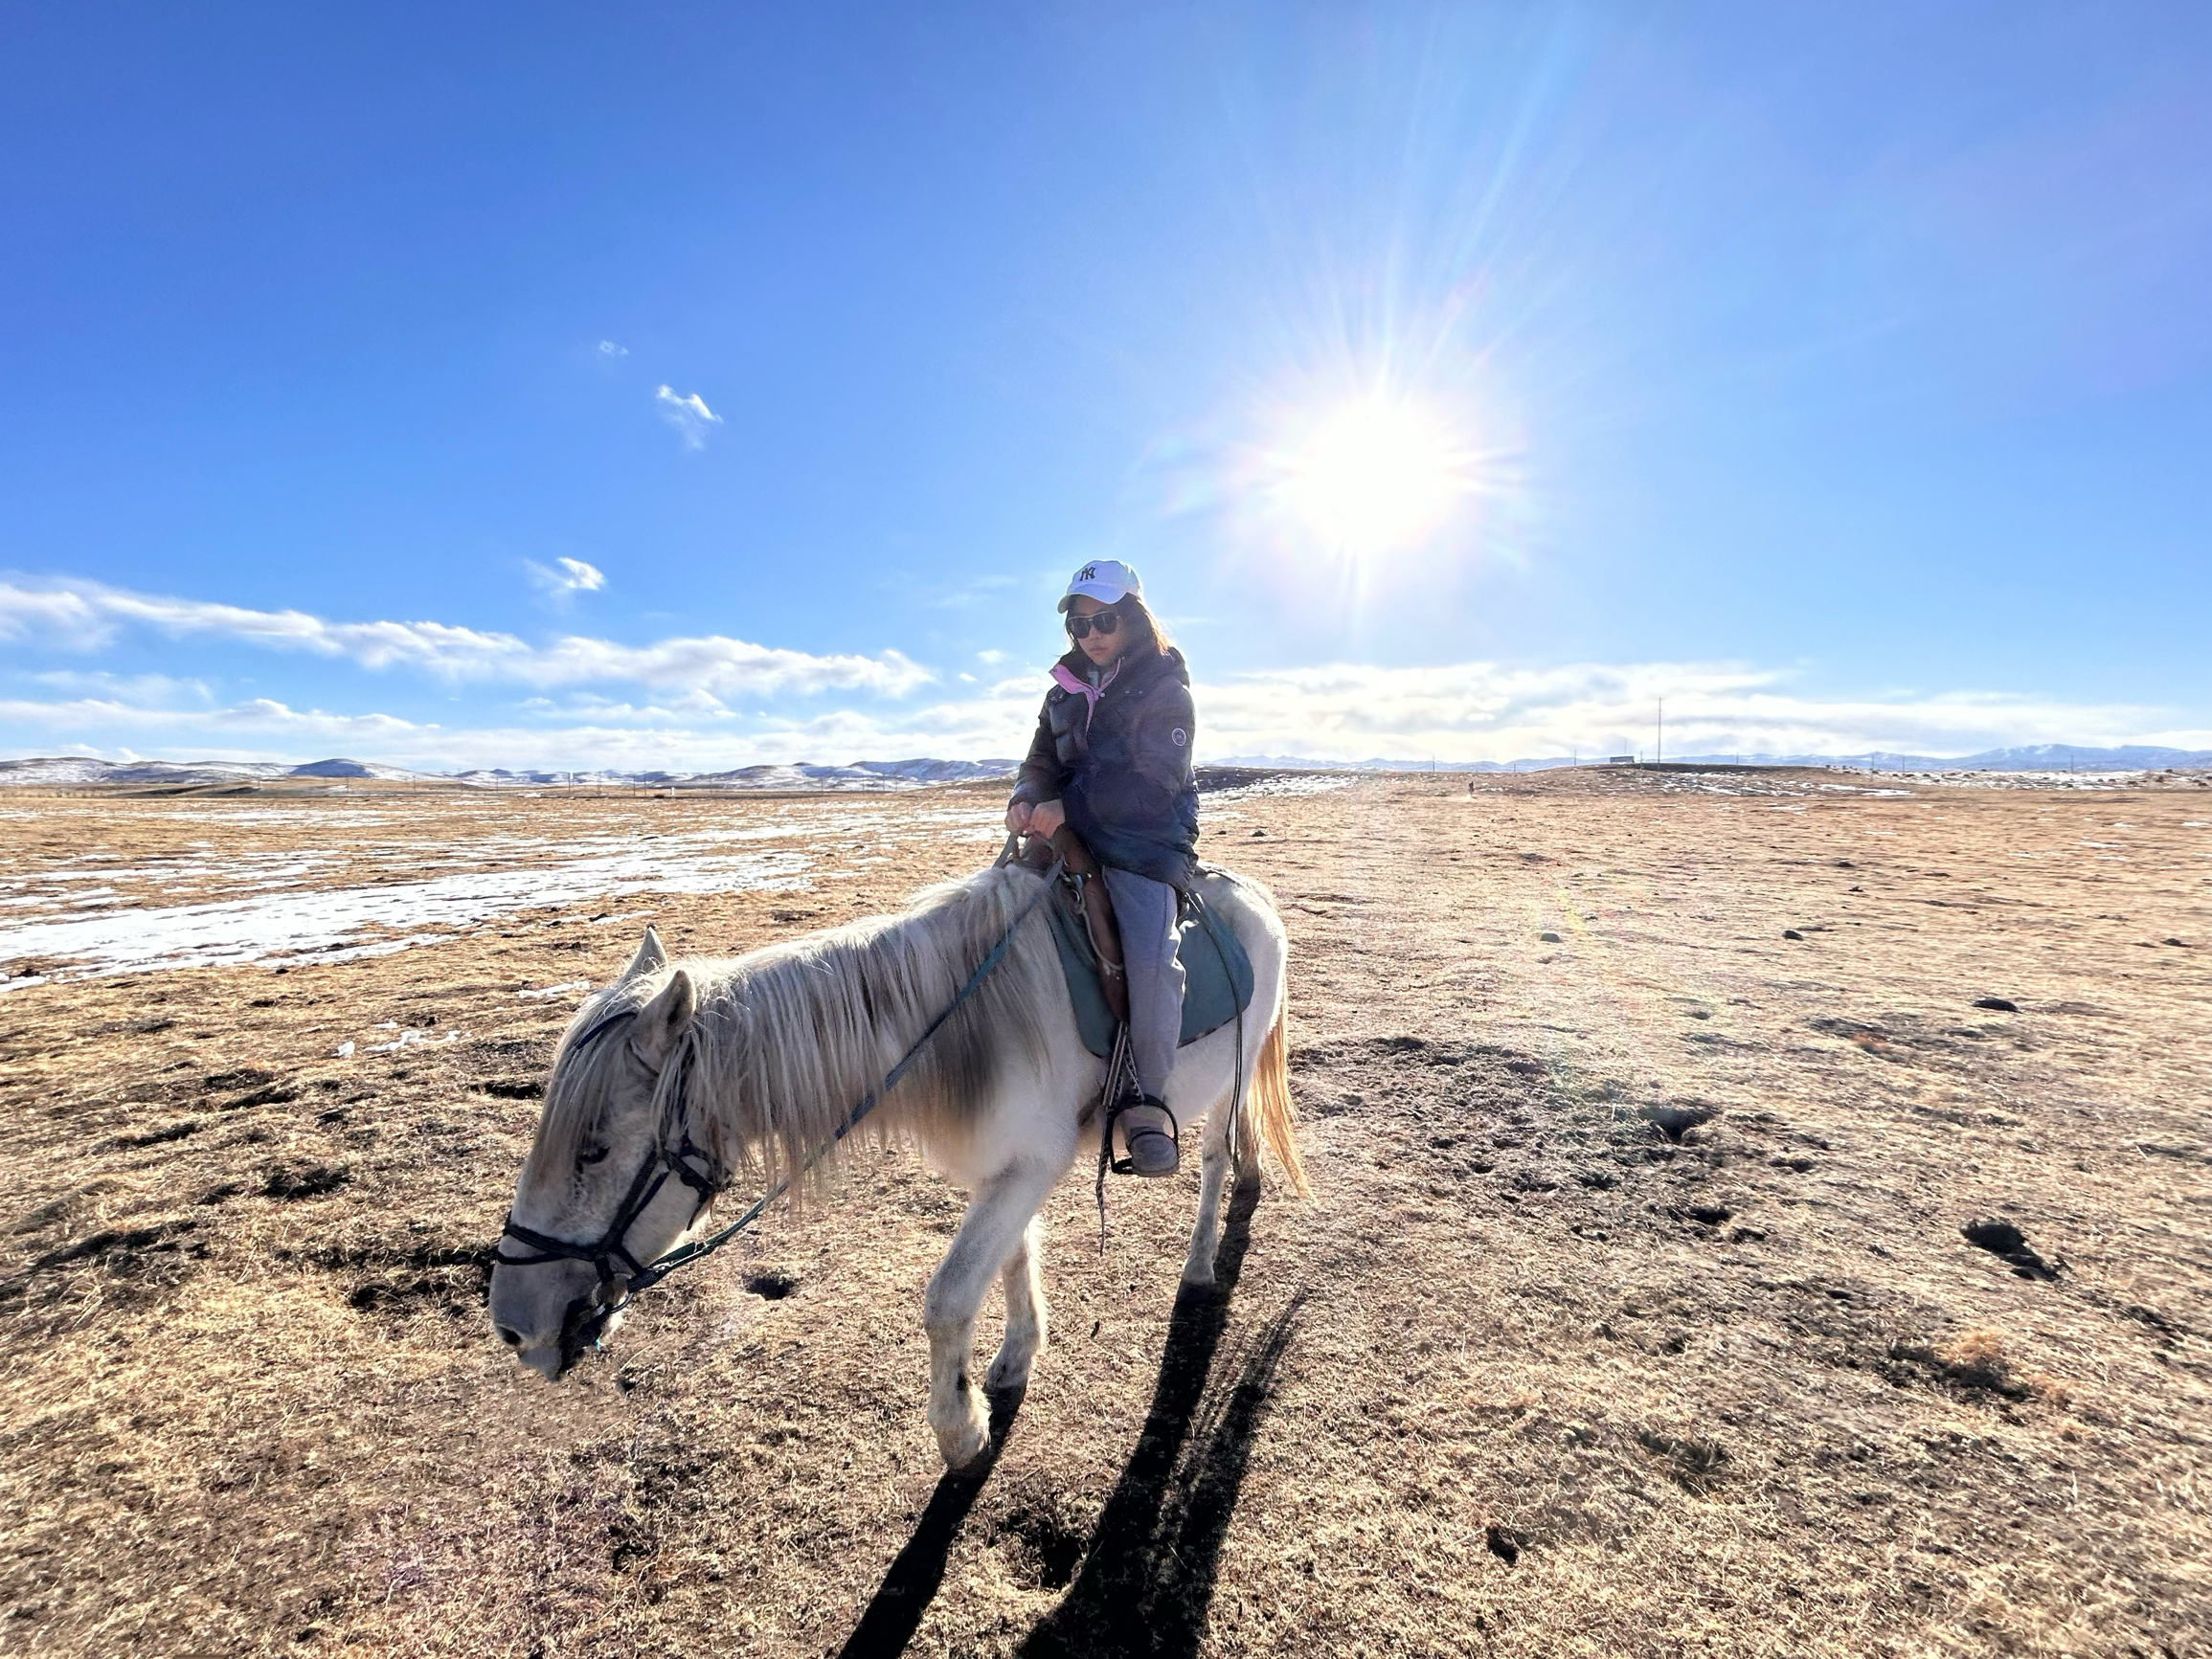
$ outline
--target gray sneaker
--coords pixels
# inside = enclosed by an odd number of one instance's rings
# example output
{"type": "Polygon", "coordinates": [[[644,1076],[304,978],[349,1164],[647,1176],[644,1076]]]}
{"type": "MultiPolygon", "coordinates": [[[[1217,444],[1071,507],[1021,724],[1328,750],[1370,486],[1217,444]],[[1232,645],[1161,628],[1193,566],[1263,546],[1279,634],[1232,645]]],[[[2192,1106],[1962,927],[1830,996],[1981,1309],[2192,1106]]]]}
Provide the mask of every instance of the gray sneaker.
{"type": "Polygon", "coordinates": [[[1124,1108],[1117,1118],[1126,1150],[1129,1173],[1154,1178],[1174,1176],[1180,1166],[1176,1121],[1161,1100],[1145,1095],[1140,1103],[1124,1108]]]}

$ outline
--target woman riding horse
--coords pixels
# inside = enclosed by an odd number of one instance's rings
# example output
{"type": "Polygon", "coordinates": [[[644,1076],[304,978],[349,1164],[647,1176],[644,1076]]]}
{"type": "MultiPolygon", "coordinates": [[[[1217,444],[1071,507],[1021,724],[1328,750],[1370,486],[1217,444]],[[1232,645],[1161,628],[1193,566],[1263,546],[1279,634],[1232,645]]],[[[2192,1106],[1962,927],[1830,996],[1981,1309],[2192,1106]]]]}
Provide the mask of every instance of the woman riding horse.
{"type": "Polygon", "coordinates": [[[1185,663],[1144,602],[1138,573],[1120,561],[1101,560],[1081,567],[1059,602],[1072,648],[1055,664],[1033,739],[1006,811],[1008,830],[1050,838],[1065,821],[1081,837],[1100,864],[1119,927],[1129,995],[1129,1046],[1140,1099],[1120,1105],[1119,1125],[1134,1174],[1169,1177],[1179,1168],[1177,1127],[1162,1098],[1180,1038],[1185,977],[1175,950],[1179,897],[1196,878],[1197,800],[1190,763],[1194,720],[1185,663]]]}

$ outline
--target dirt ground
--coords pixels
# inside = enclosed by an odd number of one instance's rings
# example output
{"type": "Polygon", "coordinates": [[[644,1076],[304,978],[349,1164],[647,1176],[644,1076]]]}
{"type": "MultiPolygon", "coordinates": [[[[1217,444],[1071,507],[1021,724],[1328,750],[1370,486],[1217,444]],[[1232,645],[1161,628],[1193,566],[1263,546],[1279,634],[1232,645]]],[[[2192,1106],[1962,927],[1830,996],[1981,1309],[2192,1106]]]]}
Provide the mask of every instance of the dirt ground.
{"type": "Polygon", "coordinates": [[[1304,794],[1289,779],[1207,796],[1207,854],[1271,883],[1292,930],[1293,1073],[1318,1199],[1240,1199],[1212,1296],[1176,1294],[1195,1180],[1115,1186],[1103,1255],[1083,1171],[1050,1201],[1052,1340],[982,1479],[943,1477],[927,1426],[920,1290],[962,1207],[910,1154],[865,1155],[831,1206],[792,1216],[644,1297],[611,1351],[552,1388],[495,1347],[482,1312],[485,1259],[533,1126],[550,1047],[582,989],[616,973],[648,918],[676,949],[726,953],[874,909],[989,858],[993,791],[801,802],[378,790],[284,798],[13,795],[0,799],[0,958],[14,986],[0,997],[0,1648],[11,1653],[795,1654],[2187,1654],[2212,1651],[2212,794],[2187,779],[2090,793],[1915,787],[1835,774],[1582,772],[1513,777],[1390,776],[1304,794]],[[97,948],[144,971],[76,976],[56,917],[124,916],[97,948]],[[226,958],[222,931],[252,926],[299,953],[226,958]],[[302,941],[327,912],[356,931],[345,955],[302,941]]]}

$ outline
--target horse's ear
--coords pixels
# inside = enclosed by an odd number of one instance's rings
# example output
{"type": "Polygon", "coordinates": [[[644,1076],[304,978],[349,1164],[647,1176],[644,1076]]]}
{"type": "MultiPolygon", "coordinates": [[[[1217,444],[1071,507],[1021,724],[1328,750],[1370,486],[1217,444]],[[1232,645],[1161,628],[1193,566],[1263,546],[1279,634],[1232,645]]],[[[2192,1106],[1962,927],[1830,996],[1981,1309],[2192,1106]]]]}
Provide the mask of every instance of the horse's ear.
{"type": "Polygon", "coordinates": [[[665,949],[654,929],[648,925],[636,953],[621,977],[626,980],[643,974],[654,972],[667,965],[668,958],[665,949]]]}
{"type": "Polygon", "coordinates": [[[697,994],[690,975],[679,968],[663,991],[640,1012],[633,1039],[640,1051],[654,1065],[663,1064],[697,1010],[697,994]]]}

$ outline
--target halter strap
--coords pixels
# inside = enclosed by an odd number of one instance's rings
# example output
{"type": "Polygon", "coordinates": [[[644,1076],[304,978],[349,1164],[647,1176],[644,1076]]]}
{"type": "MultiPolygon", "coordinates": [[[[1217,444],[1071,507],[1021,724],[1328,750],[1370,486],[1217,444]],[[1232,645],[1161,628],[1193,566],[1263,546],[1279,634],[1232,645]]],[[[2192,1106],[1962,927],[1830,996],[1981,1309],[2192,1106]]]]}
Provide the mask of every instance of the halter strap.
{"type": "MultiPolygon", "coordinates": [[[[603,1235],[590,1244],[568,1241],[525,1227],[509,1212],[502,1230],[502,1242],[511,1237],[539,1253],[512,1258],[494,1248],[493,1262],[514,1267],[570,1260],[591,1263],[599,1278],[595,1297],[573,1300],[564,1321],[564,1357],[597,1345],[608,1320],[638,1292],[651,1287],[676,1268],[716,1251],[755,1222],[798,1177],[787,1177],[753,1204],[734,1223],[708,1238],[677,1244],[649,1263],[642,1263],[626,1248],[626,1234],[656,1198],[671,1174],[692,1190],[697,1199],[688,1229],[730,1183],[720,1171],[704,1174],[690,1163],[696,1157],[714,1170],[709,1155],[691,1141],[685,1097],[692,1046],[686,1042],[668,1063],[680,1067],[655,1142],[603,1235]],[[679,1140],[672,1155],[667,1145],[671,1117],[679,1140]],[[627,1271],[615,1270],[617,1259],[627,1271]]],[[[825,1145],[808,1157],[798,1174],[805,1175],[880,1104],[908,1073],[931,1040],[1002,962],[1018,930],[1050,891],[1065,863],[1056,859],[1034,895],[1022,908],[946,1008],[928,1026],[883,1080],[847,1113],[825,1145]]],[[[579,1048],[638,1012],[633,1009],[607,1016],[589,1028],[570,1049],[579,1048]]]]}

